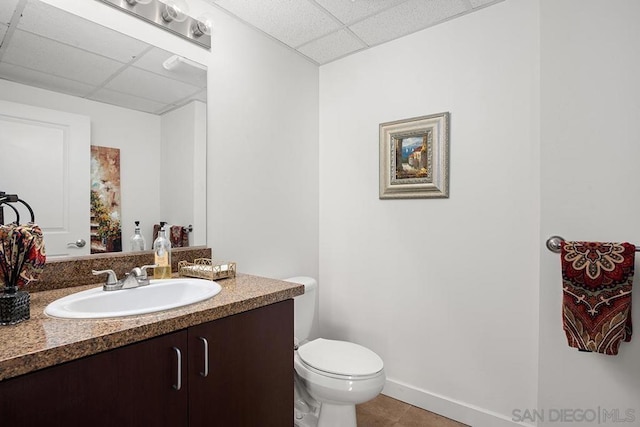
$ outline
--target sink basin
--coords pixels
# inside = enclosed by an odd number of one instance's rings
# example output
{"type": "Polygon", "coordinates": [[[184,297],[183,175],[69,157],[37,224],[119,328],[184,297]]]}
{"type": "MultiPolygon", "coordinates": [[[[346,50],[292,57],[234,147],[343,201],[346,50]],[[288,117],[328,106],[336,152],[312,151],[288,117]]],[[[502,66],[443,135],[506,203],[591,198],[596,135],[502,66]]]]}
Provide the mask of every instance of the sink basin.
{"type": "Polygon", "coordinates": [[[149,285],[130,289],[111,291],[104,291],[102,287],[95,288],[73,294],[59,299],[49,304],[45,310],[46,314],[53,317],[79,319],[104,318],[129,316],[155,312],[180,307],[202,301],[210,298],[221,292],[221,286],[214,281],[191,278],[174,278],[176,279],[151,280],[149,285]]]}

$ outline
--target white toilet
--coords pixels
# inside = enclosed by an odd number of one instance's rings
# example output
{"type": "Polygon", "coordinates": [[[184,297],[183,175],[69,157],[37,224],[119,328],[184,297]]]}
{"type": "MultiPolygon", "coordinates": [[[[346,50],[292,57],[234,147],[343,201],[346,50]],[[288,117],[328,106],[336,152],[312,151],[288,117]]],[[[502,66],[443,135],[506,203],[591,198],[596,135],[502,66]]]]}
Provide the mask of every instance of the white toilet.
{"type": "Polygon", "coordinates": [[[294,316],[295,339],[299,345],[294,355],[294,362],[296,385],[294,424],[299,427],[357,427],[355,405],[371,400],[382,391],[386,378],[382,359],[374,352],[362,346],[353,343],[319,338],[308,342],[314,316],[317,296],[317,281],[309,277],[294,277],[284,280],[305,285],[305,294],[294,298],[294,316]]]}

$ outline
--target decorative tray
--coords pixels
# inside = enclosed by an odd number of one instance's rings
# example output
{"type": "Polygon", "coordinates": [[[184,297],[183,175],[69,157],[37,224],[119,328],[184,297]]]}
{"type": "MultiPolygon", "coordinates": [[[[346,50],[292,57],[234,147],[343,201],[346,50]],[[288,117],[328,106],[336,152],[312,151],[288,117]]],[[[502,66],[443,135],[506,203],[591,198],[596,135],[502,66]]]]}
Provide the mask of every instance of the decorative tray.
{"type": "Polygon", "coordinates": [[[200,278],[212,280],[227,278],[236,276],[236,262],[221,262],[206,258],[198,258],[192,263],[185,261],[178,261],[178,272],[180,276],[200,278]]]}

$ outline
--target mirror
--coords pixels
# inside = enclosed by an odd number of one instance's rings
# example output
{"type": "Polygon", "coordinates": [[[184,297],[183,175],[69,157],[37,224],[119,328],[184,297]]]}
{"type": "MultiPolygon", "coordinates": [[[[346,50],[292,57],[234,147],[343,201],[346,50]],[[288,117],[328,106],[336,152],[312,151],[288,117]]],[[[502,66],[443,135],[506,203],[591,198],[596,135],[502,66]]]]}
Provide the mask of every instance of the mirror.
{"type": "MultiPolygon", "coordinates": [[[[0,127],[13,132],[0,132],[0,150],[5,158],[20,158],[12,170],[0,168],[0,191],[18,195],[32,206],[38,223],[44,230],[48,256],[73,256],[89,254],[89,241],[105,240],[97,235],[96,218],[89,218],[90,201],[89,179],[71,179],[73,166],[89,169],[89,148],[71,149],[67,146],[67,134],[79,134],[67,122],[68,116],[89,118],[88,145],[119,149],[121,247],[123,251],[129,251],[129,239],[134,233],[134,221],[138,221],[149,250],[153,240],[153,226],[161,221],[190,228],[189,246],[206,245],[206,67],[176,54],[115,31],[37,0],[1,0],[0,5],[0,104],[0,127]],[[47,123],[48,128],[32,138],[22,136],[35,123],[47,123]],[[39,149],[37,144],[51,141],[60,134],[59,154],[49,146],[39,149]],[[80,183],[86,190],[74,198],[69,187],[80,183]],[[78,223],[87,235],[73,235],[72,226],[78,223]],[[49,114],[63,114],[62,122],[48,120],[49,114]],[[83,249],[74,245],[79,240],[88,241],[83,249]],[[30,117],[27,125],[16,110],[30,117]],[[77,220],[72,216],[78,210],[85,219],[77,220]],[[30,186],[24,183],[29,179],[33,180],[30,186]]],[[[5,222],[10,222],[13,214],[5,209],[5,222]]]]}

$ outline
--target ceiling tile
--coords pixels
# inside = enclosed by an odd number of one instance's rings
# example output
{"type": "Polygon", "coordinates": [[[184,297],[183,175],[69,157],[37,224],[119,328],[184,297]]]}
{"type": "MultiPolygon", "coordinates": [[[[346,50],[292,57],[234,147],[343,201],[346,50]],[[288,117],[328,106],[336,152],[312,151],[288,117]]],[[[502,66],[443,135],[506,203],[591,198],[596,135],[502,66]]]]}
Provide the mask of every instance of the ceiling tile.
{"type": "Polygon", "coordinates": [[[174,103],[199,91],[198,87],[190,85],[144,70],[133,67],[129,67],[109,82],[104,88],[163,103],[174,103]]]}
{"type": "Polygon", "coordinates": [[[63,44],[26,32],[18,30],[12,35],[11,42],[2,59],[8,63],[39,71],[50,73],[57,76],[89,84],[100,84],[120,68],[122,64],[116,61],[63,44]]]}
{"type": "Polygon", "coordinates": [[[9,80],[27,85],[63,93],[70,95],[82,97],[89,93],[93,90],[93,86],[88,85],[75,81],[45,73],[5,63],[0,63],[0,75],[9,80]]]}
{"type": "Polygon", "coordinates": [[[344,24],[349,24],[361,19],[372,15],[399,4],[408,0],[358,0],[354,1],[348,0],[314,0],[334,15],[344,24]]]}
{"type": "Polygon", "coordinates": [[[13,14],[17,6],[18,0],[0,0],[0,23],[4,23],[6,24],[10,23],[13,14]]]}
{"type": "Polygon", "coordinates": [[[202,102],[206,104],[206,92],[203,97],[201,93],[200,93],[186,99],[185,99],[178,103],[174,104],[168,104],[159,109],[155,111],[155,114],[161,115],[186,105],[194,101],[198,101],[202,102]]]}
{"type": "Polygon", "coordinates": [[[505,0],[470,0],[471,5],[475,8],[488,5],[495,3],[498,3],[503,1],[505,0]]]}
{"type": "Polygon", "coordinates": [[[353,32],[370,46],[380,44],[412,33],[436,24],[444,20],[468,11],[463,0],[434,0],[430,1],[420,0],[410,0],[365,20],[359,22],[349,27],[353,32]]]}
{"type": "Polygon", "coordinates": [[[132,65],[139,68],[173,79],[201,88],[206,87],[207,81],[207,71],[185,63],[181,63],[170,70],[164,69],[163,62],[176,54],[154,47],[142,56],[132,65]]]}
{"type": "MultiPolygon", "coordinates": [[[[345,33],[340,31],[347,28],[368,47],[396,39],[437,24],[466,14],[505,0],[204,0],[208,3],[224,10],[241,21],[266,33],[284,44],[297,50],[315,63],[326,60],[336,54],[330,50],[340,50],[347,51],[353,47],[351,39],[345,38],[345,33]],[[326,46],[326,40],[342,39],[347,40],[348,46],[326,46]],[[339,34],[331,36],[335,31],[339,34]]],[[[354,52],[362,50],[358,48],[350,51],[354,52]]]]}
{"type": "Polygon", "coordinates": [[[263,31],[290,46],[296,47],[336,30],[342,25],[323,10],[307,0],[220,0],[214,3],[237,16],[247,23],[263,31]]]}
{"type": "Polygon", "coordinates": [[[145,43],[85,19],[76,19],[73,26],[63,25],[69,20],[70,14],[60,9],[41,2],[29,2],[22,14],[18,28],[36,34],[79,48],[93,52],[97,52],[106,57],[125,63],[130,61],[150,46],[145,43]]]}
{"type": "Polygon", "coordinates": [[[128,94],[118,92],[103,88],[92,94],[89,98],[95,101],[102,102],[122,107],[146,112],[155,114],[158,111],[162,110],[166,106],[162,103],[156,102],[151,100],[138,97],[128,94]]]}
{"type": "MultiPolygon", "coordinates": [[[[146,44],[36,0],[26,0],[25,10],[17,24],[17,29],[4,45],[2,35],[8,27],[0,22],[0,41],[6,51],[0,59],[0,78],[19,83],[156,114],[173,109],[195,99],[206,103],[206,70],[182,64],[172,70],[162,69],[162,62],[174,54],[146,44]],[[123,87],[124,91],[110,90],[101,86],[109,84],[116,88],[123,87]],[[159,99],[143,96],[151,93],[159,99]],[[131,66],[126,70],[125,62],[131,66]],[[159,85],[153,90],[153,84],[159,85]]],[[[18,0],[0,0],[0,14],[12,17],[15,6],[8,7],[9,1],[15,4],[18,0]]]]}
{"type": "Polygon", "coordinates": [[[313,41],[299,48],[299,51],[319,64],[323,64],[367,47],[347,30],[340,30],[329,35],[313,41]]]}

